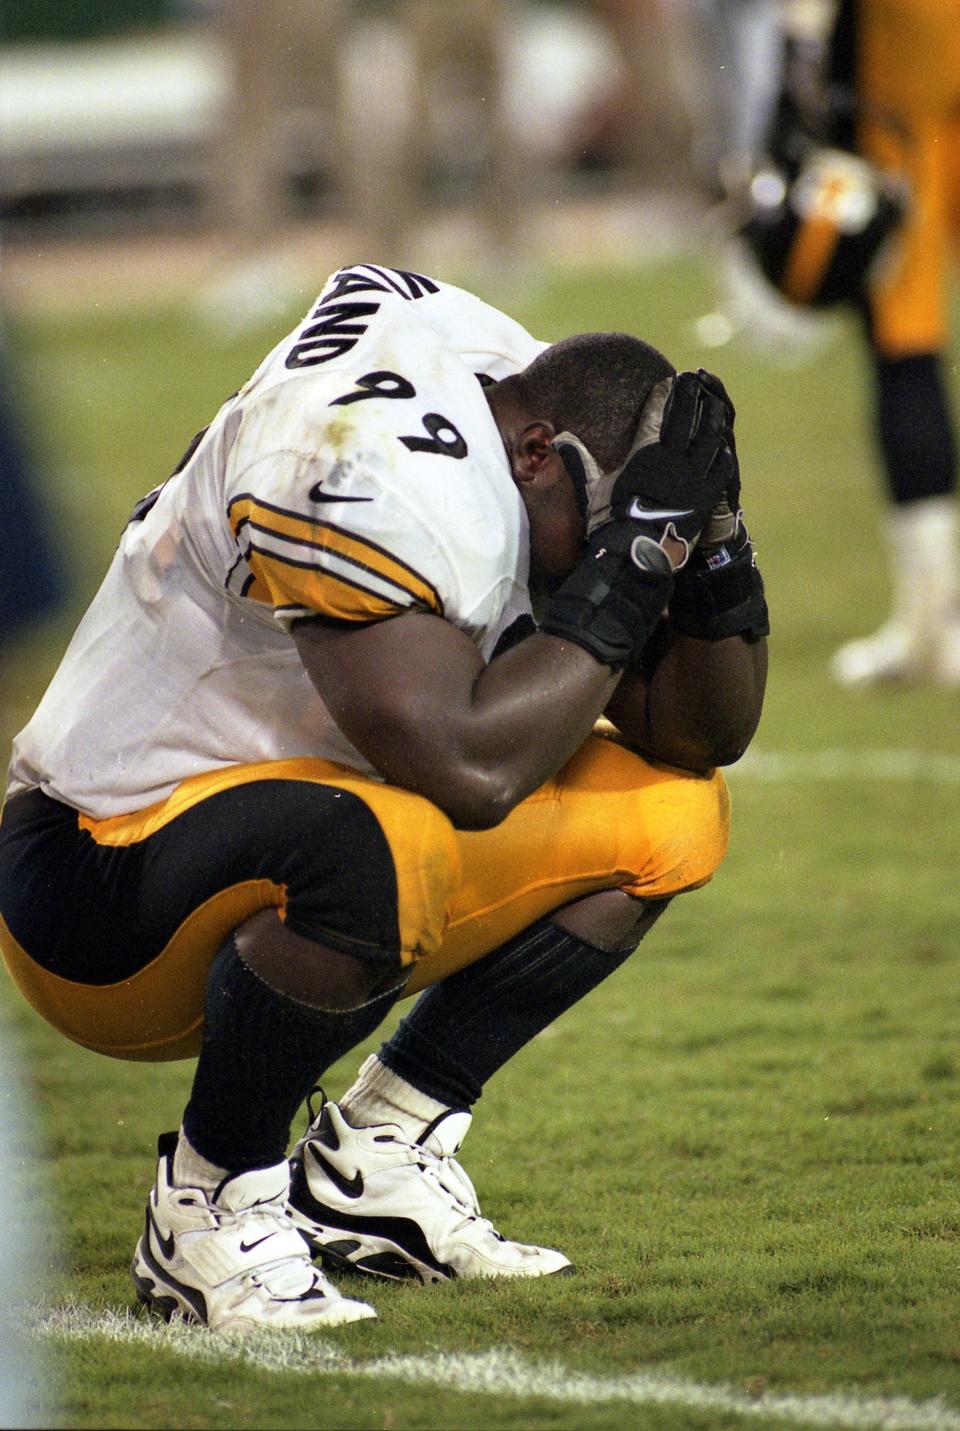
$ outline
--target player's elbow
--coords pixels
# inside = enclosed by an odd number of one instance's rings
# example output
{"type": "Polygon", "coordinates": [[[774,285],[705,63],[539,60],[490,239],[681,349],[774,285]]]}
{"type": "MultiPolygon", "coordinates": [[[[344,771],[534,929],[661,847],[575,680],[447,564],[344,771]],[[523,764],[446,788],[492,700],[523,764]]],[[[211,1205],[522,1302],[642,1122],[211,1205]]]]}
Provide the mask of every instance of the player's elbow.
{"type": "Polygon", "coordinates": [[[479,830],[490,829],[502,823],[527,792],[521,788],[502,770],[470,765],[448,771],[434,799],[456,827],[465,830],[479,830]]]}
{"type": "Polygon", "coordinates": [[[712,729],[704,734],[698,744],[697,753],[697,764],[700,769],[706,769],[731,766],[740,760],[745,753],[752,739],[756,726],[745,722],[727,727],[712,729]]]}
{"type": "Polygon", "coordinates": [[[761,702],[750,705],[744,705],[738,711],[726,713],[726,718],[714,721],[704,734],[704,743],[711,757],[709,762],[713,767],[734,765],[745,754],[758,728],[761,712],[761,702]]]}
{"type": "Polygon", "coordinates": [[[480,794],[472,793],[447,803],[445,811],[456,828],[469,831],[487,830],[500,825],[508,816],[518,801],[506,797],[488,793],[480,794]]]}
{"type": "Polygon", "coordinates": [[[758,720],[743,714],[736,718],[699,723],[691,721],[684,727],[669,727],[651,731],[641,747],[646,755],[656,760],[698,773],[735,764],[745,753],[755,732],[758,720]]]}
{"type": "Polygon", "coordinates": [[[718,745],[714,751],[711,763],[713,767],[728,767],[737,763],[746,752],[750,743],[750,736],[742,739],[733,740],[726,744],[718,745]]]}

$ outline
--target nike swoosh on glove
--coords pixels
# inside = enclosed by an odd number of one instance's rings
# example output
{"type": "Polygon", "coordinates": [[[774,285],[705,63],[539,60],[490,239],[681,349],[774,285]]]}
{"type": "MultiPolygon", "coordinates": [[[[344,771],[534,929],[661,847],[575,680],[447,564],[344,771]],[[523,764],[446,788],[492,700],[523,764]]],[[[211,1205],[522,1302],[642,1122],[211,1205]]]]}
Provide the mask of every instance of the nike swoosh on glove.
{"type": "Polygon", "coordinates": [[[735,479],[736,466],[732,433],[732,407],[718,379],[702,370],[664,379],[654,387],[643,408],[631,448],[622,466],[592,487],[587,529],[591,535],[608,522],[626,520],[634,527],[637,535],[662,548],[665,538],[672,538],[684,545],[683,566],[708,517],[735,479]]]}

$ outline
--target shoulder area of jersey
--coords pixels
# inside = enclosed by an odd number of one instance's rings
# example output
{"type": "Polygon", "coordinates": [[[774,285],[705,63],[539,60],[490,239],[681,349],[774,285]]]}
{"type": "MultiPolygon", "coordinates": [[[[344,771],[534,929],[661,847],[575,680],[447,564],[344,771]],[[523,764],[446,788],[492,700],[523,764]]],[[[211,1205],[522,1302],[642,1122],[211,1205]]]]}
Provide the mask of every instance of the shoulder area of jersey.
{"type": "Polygon", "coordinates": [[[328,280],[293,334],[294,342],[284,359],[287,369],[311,368],[348,355],[381,314],[400,315],[420,299],[439,292],[441,284],[423,275],[362,264],[337,270],[328,280]]]}
{"type": "Polygon", "coordinates": [[[548,345],[533,338],[521,324],[470,291],[419,273],[369,264],[360,264],[339,269],[331,276],[299,326],[283,345],[286,370],[313,369],[346,357],[366,338],[398,325],[425,335],[428,329],[476,375],[492,382],[524,367],[548,345]]]}
{"type": "Polygon", "coordinates": [[[396,301],[400,303],[418,304],[422,300],[429,300],[423,306],[429,309],[437,306],[432,300],[439,300],[445,307],[460,302],[468,312],[478,305],[491,307],[483,298],[455,284],[411,270],[393,268],[371,263],[359,263],[341,267],[328,277],[315,301],[314,307],[334,302],[353,301],[365,294],[364,301],[375,302],[396,301]]]}
{"type": "Polygon", "coordinates": [[[364,262],[342,266],[328,277],[318,296],[318,300],[338,299],[362,292],[392,297],[405,301],[415,301],[437,293],[452,286],[439,280],[417,272],[364,262]]]}
{"type": "MultiPolygon", "coordinates": [[[[435,280],[410,273],[405,290],[400,292],[399,276],[389,280],[355,268],[335,273],[296,328],[274,349],[248,384],[248,391],[281,378],[307,373],[316,378],[331,370],[362,372],[353,363],[364,365],[365,372],[396,368],[402,362],[421,365],[438,345],[456,355],[458,348],[415,300],[442,291],[435,280]]],[[[440,307],[449,306],[448,290],[440,307]]],[[[468,327],[465,316],[461,326],[468,327]]]]}

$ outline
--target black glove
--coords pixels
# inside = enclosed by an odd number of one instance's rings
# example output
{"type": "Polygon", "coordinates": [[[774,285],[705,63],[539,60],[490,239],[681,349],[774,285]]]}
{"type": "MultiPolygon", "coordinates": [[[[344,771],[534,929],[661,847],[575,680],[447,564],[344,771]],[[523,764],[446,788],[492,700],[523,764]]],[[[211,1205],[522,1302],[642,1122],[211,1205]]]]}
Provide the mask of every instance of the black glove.
{"type": "Polygon", "coordinates": [[[712,375],[701,374],[702,384],[725,405],[728,417],[729,475],[725,490],[705,522],[691,559],[677,576],[668,611],[673,625],[685,634],[704,640],[717,640],[738,634],[754,640],[769,634],[769,620],[762,579],[740,507],[740,475],[733,428],[735,410],[720,380],[712,375]]]}
{"type": "Polygon", "coordinates": [[[624,464],[592,490],[587,527],[591,533],[607,521],[627,519],[636,525],[636,532],[658,546],[669,536],[687,547],[680,565],[684,564],[705,520],[729,484],[735,467],[732,445],[733,409],[720,381],[702,370],[681,373],[656,385],[642,411],[634,442],[624,464]]]}
{"type": "Polygon", "coordinates": [[[623,467],[595,485],[591,493],[586,554],[548,604],[541,625],[545,631],[575,641],[616,671],[637,660],[667,605],[673,587],[674,568],[661,542],[669,536],[681,541],[689,552],[706,518],[723,493],[732,475],[732,435],[726,402],[704,380],[710,375],[685,373],[656,385],[643,409],[634,443],[623,467]]]}
{"type": "Polygon", "coordinates": [[[723,541],[709,544],[699,543],[686,567],[678,574],[669,605],[670,622],[682,633],[703,640],[716,641],[736,634],[754,640],[769,634],[770,627],[762,577],[756,563],[754,550],[740,512],[731,513],[724,502],[724,511],[718,513],[717,522],[730,527],[730,535],[723,541]]]}
{"type": "Polygon", "coordinates": [[[726,414],[726,429],[725,438],[728,451],[728,476],[722,493],[703,526],[697,541],[698,548],[718,546],[732,539],[736,531],[740,510],[740,493],[741,489],[739,465],[735,437],[733,431],[736,413],[734,406],[721,380],[716,376],[700,370],[701,384],[723,404],[726,414]]]}
{"type": "Polygon", "coordinates": [[[638,657],[667,605],[673,585],[673,570],[669,557],[660,546],[644,537],[629,520],[611,521],[588,537],[586,553],[548,604],[541,622],[541,630],[576,642],[615,670],[621,670],[638,657]]]}

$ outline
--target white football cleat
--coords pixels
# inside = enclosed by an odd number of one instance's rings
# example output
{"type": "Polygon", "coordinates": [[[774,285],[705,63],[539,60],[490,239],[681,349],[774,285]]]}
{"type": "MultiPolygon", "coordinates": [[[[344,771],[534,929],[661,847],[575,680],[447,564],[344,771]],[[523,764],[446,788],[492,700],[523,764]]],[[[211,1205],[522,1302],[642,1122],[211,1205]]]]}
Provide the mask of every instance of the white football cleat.
{"type": "Polygon", "coordinates": [[[952,688],[960,686],[960,621],[948,621],[934,632],[917,632],[901,621],[890,621],[871,636],[847,643],[839,648],[831,660],[831,673],[838,683],[851,689],[882,685],[928,684],[952,688]]]}
{"type": "Polygon", "coordinates": [[[416,1144],[410,1143],[399,1126],[391,1123],[359,1128],[351,1127],[336,1104],[327,1102],[293,1151],[290,1208],[292,1218],[328,1268],[397,1280],[416,1278],[425,1284],[456,1278],[511,1276],[538,1276],[575,1271],[568,1259],[558,1251],[507,1241],[481,1213],[473,1184],[454,1157],[471,1123],[471,1113],[451,1109],[430,1124],[416,1144]]]}
{"type": "Polygon", "coordinates": [[[148,1198],[145,1229],[137,1245],[131,1270],[139,1300],[168,1319],[175,1315],[220,1331],[260,1328],[314,1330],[377,1316],[372,1306],[343,1297],[313,1264],[309,1247],[292,1222],[286,1206],[289,1184],[289,1163],[228,1175],[212,1195],[197,1187],[175,1187],[171,1181],[177,1134],[160,1137],[157,1181],[148,1198]]]}
{"type": "Polygon", "coordinates": [[[830,665],[833,676],[843,686],[865,689],[876,685],[925,685],[960,688],[960,522],[954,493],[889,505],[884,517],[885,539],[889,554],[891,585],[891,618],[871,636],[845,644],[835,654],[830,665]]]}

